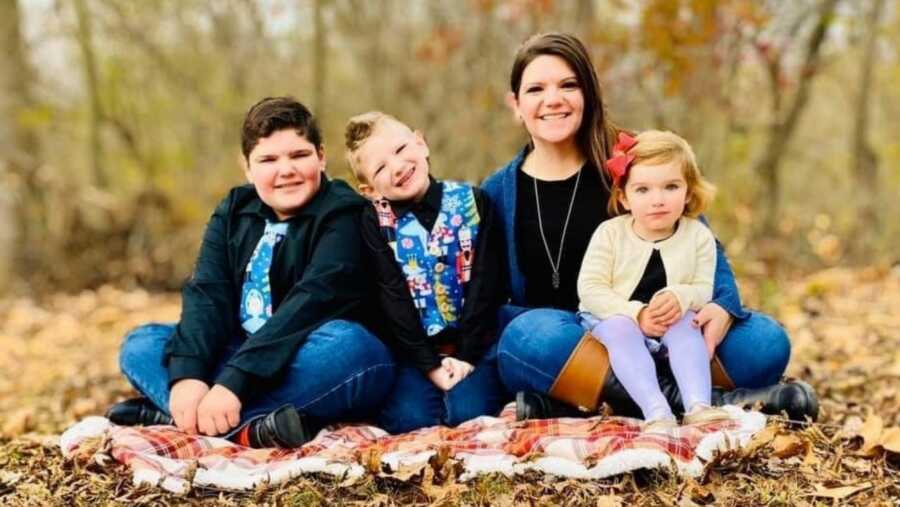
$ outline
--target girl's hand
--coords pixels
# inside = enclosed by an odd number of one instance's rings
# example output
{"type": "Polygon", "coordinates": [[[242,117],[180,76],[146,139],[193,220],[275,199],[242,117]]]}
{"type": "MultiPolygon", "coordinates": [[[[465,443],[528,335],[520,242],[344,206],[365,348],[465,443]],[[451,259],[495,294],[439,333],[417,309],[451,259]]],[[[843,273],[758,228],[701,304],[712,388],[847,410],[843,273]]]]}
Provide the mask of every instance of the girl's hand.
{"type": "Polygon", "coordinates": [[[444,391],[451,389],[454,384],[451,374],[444,366],[440,366],[428,372],[427,377],[435,386],[444,391]]]}
{"type": "Polygon", "coordinates": [[[238,397],[226,387],[216,384],[204,397],[197,408],[198,428],[201,433],[212,436],[224,434],[238,425],[240,418],[241,403],[238,397]]]}
{"type": "Polygon", "coordinates": [[[650,317],[658,324],[665,327],[667,329],[678,321],[682,316],[680,305],[673,292],[665,291],[658,294],[652,298],[646,309],[650,317]]]}
{"type": "Polygon", "coordinates": [[[703,306],[693,319],[692,324],[695,328],[701,328],[710,358],[712,358],[718,345],[723,341],[733,321],[733,317],[729,313],[716,303],[710,302],[703,306]]]}
{"type": "Polygon", "coordinates": [[[190,434],[197,434],[197,410],[201,401],[209,391],[208,385],[203,381],[196,379],[185,378],[180,380],[173,385],[170,392],[169,409],[177,427],[182,430],[190,434]]]}
{"type": "Polygon", "coordinates": [[[659,325],[649,314],[648,307],[645,306],[638,314],[638,325],[644,335],[648,337],[661,337],[669,329],[665,326],[659,325]]]}
{"type": "Polygon", "coordinates": [[[442,367],[449,372],[452,382],[447,390],[451,389],[458,383],[468,376],[474,369],[474,366],[467,362],[451,357],[447,357],[442,360],[442,367]]]}

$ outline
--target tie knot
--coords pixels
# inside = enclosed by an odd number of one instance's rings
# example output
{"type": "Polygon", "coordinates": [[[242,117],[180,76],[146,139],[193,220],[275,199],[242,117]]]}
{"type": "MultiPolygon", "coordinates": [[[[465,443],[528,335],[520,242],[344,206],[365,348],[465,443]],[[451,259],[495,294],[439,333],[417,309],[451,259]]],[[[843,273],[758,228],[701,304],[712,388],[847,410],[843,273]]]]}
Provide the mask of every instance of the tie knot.
{"type": "Polygon", "coordinates": [[[274,237],[281,237],[285,235],[287,231],[288,226],[288,222],[275,222],[267,221],[264,231],[264,235],[274,237]]]}

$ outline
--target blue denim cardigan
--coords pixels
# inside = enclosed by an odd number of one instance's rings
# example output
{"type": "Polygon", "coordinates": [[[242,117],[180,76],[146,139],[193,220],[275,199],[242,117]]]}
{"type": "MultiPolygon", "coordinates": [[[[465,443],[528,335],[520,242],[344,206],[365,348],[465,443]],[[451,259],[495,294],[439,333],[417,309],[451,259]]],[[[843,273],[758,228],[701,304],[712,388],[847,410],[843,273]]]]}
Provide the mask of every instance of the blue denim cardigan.
{"type": "MultiPolygon", "coordinates": [[[[525,306],[525,280],[518,263],[515,241],[516,185],[516,175],[524,160],[528,148],[523,148],[511,161],[484,180],[481,186],[488,195],[496,210],[496,215],[501,222],[507,248],[507,264],[509,271],[509,283],[512,304],[525,306]]],[[[715,274],[713,301],[730,313],[736,319],[746,319],[751,314],[743,308],[733,274],[724,249],[717,239],[717,262],[715,274]]],[[[705,224],[705,219],[701,217],[705,224]]]]}

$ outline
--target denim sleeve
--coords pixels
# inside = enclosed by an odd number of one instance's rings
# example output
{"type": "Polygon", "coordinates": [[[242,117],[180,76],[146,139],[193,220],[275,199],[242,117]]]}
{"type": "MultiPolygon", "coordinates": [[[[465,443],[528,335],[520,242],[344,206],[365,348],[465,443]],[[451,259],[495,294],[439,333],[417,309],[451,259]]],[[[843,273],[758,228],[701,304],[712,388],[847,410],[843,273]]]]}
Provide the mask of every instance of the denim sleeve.
{"type": "MultiPolygon", "coordinates": [[[[718,304],[736,319],[741,320],[748,318],[751,315],[743,308],[733,272],[729,262],[724,248],[720,241],[716,237],[716,267],[714,279],[713,297],[712,302],[718,304]]],[[[705,217],[701,215],[699,218],[708,228],[709,224],[705,217]]]]}

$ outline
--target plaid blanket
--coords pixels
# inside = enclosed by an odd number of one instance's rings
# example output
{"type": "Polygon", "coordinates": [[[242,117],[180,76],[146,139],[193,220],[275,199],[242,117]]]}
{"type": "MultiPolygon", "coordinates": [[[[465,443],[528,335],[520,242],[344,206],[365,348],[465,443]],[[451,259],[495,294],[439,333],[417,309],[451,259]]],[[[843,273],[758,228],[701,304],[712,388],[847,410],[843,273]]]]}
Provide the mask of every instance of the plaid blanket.
{"type": "Polygon", "coordinates": [[[618,417],[567,418],[516,422],[514,404],[509,404],[498,417],[480,417],[453,428],[433,427],[393,436],[376,427],[363,425],[341,425],[323,429],[314,440],[298,449],[250,449],[219,438],[185,434],[172,426],[120,427],[101,417],[88,417],[65,431],[59,442],[65,456],[97,458],[98,453],[109,456],[132,469],[134,482],[156,485],[173,492],[184,492],[193,487],[213,487],[232,490],[250,490],[263,481],[275,485],[303,473],[322,472],[351,479],[369,472],[399,476],[426,467],[435,455],[460,462],[463,472],[458,479],[466,480],[482,473],[499,472],[512,476],[530,469],[565,477],[593,479],[602,478],[642,468],[664,468],[672,466],[683,476],[697,476],[703,472],[703,462],[711,458],[713,452],[743,446],[766,425],[763,414],[725,406],[732,419],[680,427],[668,434],[642,432],[643,421],[618,417]]]}

